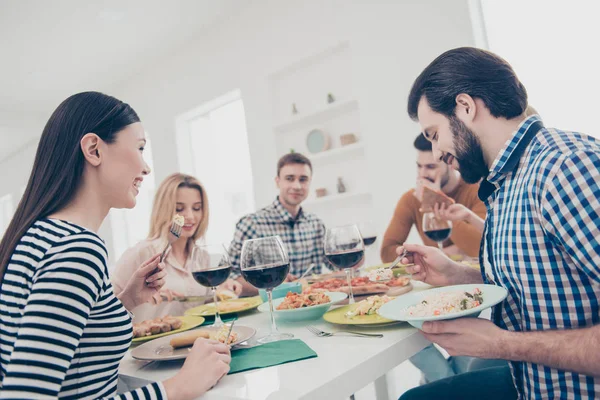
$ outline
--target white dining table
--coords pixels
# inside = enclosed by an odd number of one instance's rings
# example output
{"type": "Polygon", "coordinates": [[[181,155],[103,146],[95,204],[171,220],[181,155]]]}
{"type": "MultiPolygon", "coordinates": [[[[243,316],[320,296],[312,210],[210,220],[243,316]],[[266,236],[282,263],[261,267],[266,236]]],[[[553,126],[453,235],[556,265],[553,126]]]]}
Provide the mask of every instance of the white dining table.
{"type": "MultiPolygon", "coordinates": [[[[294,337],[302,340],[316,352],[318,356],[314,358],[225,376],[215,387],[200,398],[204,400],[222,400],[245,399],[259,400],[326,399],[340,399],[347,398],[374,381],[377,400],[389,400],[386,373],[430,344],[418,330],[403,322],[390,325],[365,328],[367,327],[333,325],[321,319],[316,321],[289,323],[278,321],[280,332],[292,333],[294,337]],[[317,337],[306,329],[307,323],[329,332],[348,330],[371,333],[382,333],[384,338],[367,338],[347,336],[317,337]]],[[[162,381],[176,374],[184,361],[154,362],[134,360],[129,351],[120,364],[119,372],[122,380],[128,382],[135,382],[134,386],[140,386],[147,382],[162,381]]],[[[270,328],[269,313],[254,312],[240,316],[235,325],[251,326],[257,330],[256,338],[266,335],[270,328]]],[[[252,345],[253,339],[248,342],[252,345]]]]}

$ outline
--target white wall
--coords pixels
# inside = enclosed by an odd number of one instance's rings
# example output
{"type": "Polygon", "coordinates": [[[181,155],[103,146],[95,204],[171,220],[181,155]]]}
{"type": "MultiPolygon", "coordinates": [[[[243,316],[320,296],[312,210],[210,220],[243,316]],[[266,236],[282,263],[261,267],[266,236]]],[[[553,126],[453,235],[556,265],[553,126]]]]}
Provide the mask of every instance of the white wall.
{"type": "MultiPolygon", "coordinates": [[[[448,1],[442,0],[369,1],[317,0],[289,1],[256,0],[206,30],[198,37],[180,47],[125,82],[115,84],[114,90],[107,92],[130,103],[140,115],[153,141],[154,163],[157,182],[179,168],[175,138],[175,117],[231,90],[240,88],[245,108],[257,208],[270,202],[276,193],[273,180],[276,161],[280,155],[275,148],[270,90],[268,77],[286,67],[341,43],[348,43],[351,49],[353,89],[360,106],[361,137],[367,145],[365,153],[370,174],[375,214],[373,218],[380,232],[384,231],[398,197],[413,185],[415,172],[412,142],[419,129],[406,115],[406,99],[414,78],[436,55],[449,48],[474,44],[467,0],[448,1]]],[[[29,175],[36,144],[35,140],[11,157],[0,162],[1,182],[0,195],[9,192],[18,193],[29,175]]],[[[25,134],[41,133],[44,121],[38,119],[36,123],[28,123],[25,134]]],[[[110,228],[104,227],[103,235],[110,246],[110,228]]]]}
{"type": "Polygon", "coordinates": [[[178,168],[174,120],[177,115],[236,88],[240,88],[245,106],[255,188],[256,206],[260,207],[270,202],[275,194],[273,179],[276,161],[281,154],[276,154],[268,77],[279,70],[342,42],[348,42],[352,50],[354,87],[360,106],[361,136],[367,140],[366,156],[372,178],[375,213],[373,217],[380,231],[384,230],[399,196],[413,185],[415,172],[412,142],[419,129],[406,115],[406,99],[414,78],[436,55],[449,48],[474,44],[467,0],[448,2],[444,0],[412,1],[329,1],[307,0],[301,2],[262,0],[251,4],[163,59],[119,87],[114,94],[133,105],[140,115],[148,132],[152,135],[157,182],[178,168]]]}

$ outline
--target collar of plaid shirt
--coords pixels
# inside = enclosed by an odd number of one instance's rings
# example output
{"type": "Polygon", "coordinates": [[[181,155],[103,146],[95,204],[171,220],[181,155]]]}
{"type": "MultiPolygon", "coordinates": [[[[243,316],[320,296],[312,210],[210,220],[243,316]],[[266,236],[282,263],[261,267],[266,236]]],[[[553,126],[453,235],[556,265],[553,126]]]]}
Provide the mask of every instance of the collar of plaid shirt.
{"type": "Polygon", "coordinates": [[[287,209],[282,205],[279,199],[278,195],[275,200],[272,204],[273,208],[279,213],[282,219],[286,222],[291,225],[299,221],[304,218],[304,213],[302,207],[300,207],[298,214],[295,218],[291,215],[287,209]]]}
{"type": "Polygon", "coordinates": [[[504,147],[495,160],[486,179],[482,180],[478,193],[480,200],[484,201],[490,197],[502,184],[507,174],[511,173],[518,165],[530,142],[543,127],[543,123],[538,115],[532,115],[524,120],[519,126],[516,132],[507,142],[504,147]]]}

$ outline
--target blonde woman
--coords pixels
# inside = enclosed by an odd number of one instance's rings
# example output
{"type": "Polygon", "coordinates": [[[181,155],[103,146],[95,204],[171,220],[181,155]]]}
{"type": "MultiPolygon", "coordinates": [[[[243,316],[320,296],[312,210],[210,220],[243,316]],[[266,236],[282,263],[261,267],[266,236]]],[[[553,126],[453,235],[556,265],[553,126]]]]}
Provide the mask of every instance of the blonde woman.
{"type": "MultiPolygon", "coordinates": [[[[179,213],[185,220],[180,238],[171,245],[165,254],[164,266],[167,273],[165,286],[152,297],[151,301],[134,308],[135,322],[166,315],[182,315],[185,310],[198,305],[198,302],[179,302],[176,298],[182,296],[203,296],[207,294],[207,289],[196,282],[191,273],[192,256],[195,243],[205,235],[209,221],[209,207],[206,191],[200,182],[192,176],[176,173],[166,178],[161,184],[155,195],[148,238],[127,250],[118,261],[111,280],[118,294],[139,266],[154,255],[163,251],[166,245],[173,216],[179,213]]],[[[241,291],[241,284],[229,278],[220,288],[229,290],[238,295],[241,291]]]]}

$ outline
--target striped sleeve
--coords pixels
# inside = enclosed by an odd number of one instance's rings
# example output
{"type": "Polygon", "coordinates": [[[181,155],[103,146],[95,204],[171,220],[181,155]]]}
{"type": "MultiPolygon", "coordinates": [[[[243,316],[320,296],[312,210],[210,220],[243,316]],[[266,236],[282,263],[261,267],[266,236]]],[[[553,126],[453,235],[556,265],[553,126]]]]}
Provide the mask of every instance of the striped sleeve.
{"type": "MultiPolygon", "coordinates": [[[[24,307],[21,322],[16,333],[13,350],[7,363],[0,393],[0,399],[58,398],[66,375],[77,350],[85,327],[88,322],[91,310],[101,295],[104,279],[107,273],[106,264],[106,251],[101,241],[96,237],[88,233],[77,233],[62,237],[46,252],[33,277],[31,290],[24,307]]],[[[134,398],[151,399],[161,399],[166,397],[163,384],[152,384],[133,392],[116,397],[122,399],[134,398]]]]}

